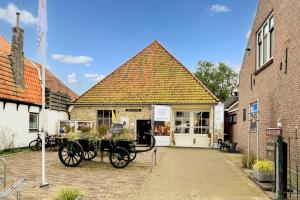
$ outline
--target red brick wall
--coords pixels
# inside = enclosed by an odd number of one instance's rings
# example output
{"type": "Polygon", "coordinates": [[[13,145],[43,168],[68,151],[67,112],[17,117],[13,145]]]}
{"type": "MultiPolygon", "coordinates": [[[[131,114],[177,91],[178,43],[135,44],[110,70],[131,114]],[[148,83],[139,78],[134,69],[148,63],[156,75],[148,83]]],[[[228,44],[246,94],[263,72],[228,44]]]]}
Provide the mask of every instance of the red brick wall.
{"type": "MultiPolygon", "coordinates": [[[[249,110],[249,104],[259,99],[259,157],[263,159],[266,157],[266,128],[276,127],[278,117],[282,119],[284,136],[286,139],[289,135],[294,135],[296,126],[300,127],[300,0],[260,0],[258,8],[247,47],[252,50],[245,53],[244,59],[240,73],[239,100],[239,106],[237,124],[237,129],[234,134],[234,140],[238,142],[238,146],[244,151],[247,151],[247,136],[249,128],[248,114],[249,110]],[[273,10],[275,27],[274,31],[274,59],[272,64],[268,66],[256,75],[254,75],[256,68],[256,33],[268,17],[273,10]],[[285,72],[285,49],[288,48],[288,52],[287,75],[285,72]],[[247,121],[243,122],[243,109],[247,108],[247,121]],[[252,89],[250,84],[251,78],[251,73],[255,80],[255,84],[252,89]],[[280,71],[280,63],[282,62],[283,69],[280,71]]],[[[256,153],[256,133],[250,134],[250,148],[253,153],[256,153]]],[[[292,155],[295,160],[295,148],[292,148],[292,155]]]]}

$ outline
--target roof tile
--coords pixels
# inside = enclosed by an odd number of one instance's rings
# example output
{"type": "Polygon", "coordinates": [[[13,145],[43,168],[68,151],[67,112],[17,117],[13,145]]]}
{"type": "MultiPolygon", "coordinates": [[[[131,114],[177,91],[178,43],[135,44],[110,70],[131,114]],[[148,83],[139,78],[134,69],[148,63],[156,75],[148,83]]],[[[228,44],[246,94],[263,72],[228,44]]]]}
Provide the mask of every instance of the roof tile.
{"type": "Polygon", "coordinates": [[[216,103],[218,100],[206,87],[162,46],[156,41],[154,42],[121,66],[77,99],[73,104],[163,104],[216,103]]]}

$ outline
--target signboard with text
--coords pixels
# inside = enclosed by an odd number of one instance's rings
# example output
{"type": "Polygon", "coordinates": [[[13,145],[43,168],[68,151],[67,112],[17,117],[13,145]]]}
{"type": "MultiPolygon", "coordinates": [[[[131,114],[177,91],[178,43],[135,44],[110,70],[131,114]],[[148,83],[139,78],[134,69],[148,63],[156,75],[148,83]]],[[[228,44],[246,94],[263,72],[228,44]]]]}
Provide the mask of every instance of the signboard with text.
{"type": "Polygon", "coordinates": [[[270,128],[266,129],[266,134],[269,136],[274,136],[274,137],[282,135],[282,128],[270,128]]]}
{"type": "Polygon", "coordinates": [[[169,146],[170,144],[170,139],[171,119],[171,108],[170,106],[162,105],[153,105],[154,121],[154,134],[158,146],[169,146]]]}

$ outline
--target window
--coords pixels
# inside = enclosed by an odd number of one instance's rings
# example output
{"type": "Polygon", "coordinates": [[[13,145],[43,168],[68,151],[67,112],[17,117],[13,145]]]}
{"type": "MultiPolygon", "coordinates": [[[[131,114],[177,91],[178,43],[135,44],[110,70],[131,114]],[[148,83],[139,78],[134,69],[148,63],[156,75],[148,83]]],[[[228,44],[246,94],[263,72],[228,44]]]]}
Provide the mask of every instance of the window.
{"type": "Polygon", "coordinates": [[[237,120],[237,116],[235,113],[234,115],[230,115],[229,118],[229,124],[236,124],[237,120]]]}
{"type": "Polygon", "coordinates": [[[246,109],[243,109],[243,121],[246,121],[246,109]]]}
{"type": "Polygon", "coordinates": [[[115,112],[114,110],[112,114],[112,110],[101,110],[99,111],[98,112],[98,127],[111,127],[112,123],[113,115],[115,116],[115,112]]]}
{"type": "Polygon", "coordinates": [[[194,112],[194,134],[208,134],[209,132],[209,112],[194,112]]]}
{"type": "Polygon", "coordinates": [[[29,113],[29,130],[32,131],[38,131],[38,118],[39,120],[38,115],[39,117],[38,113],[29,113]]]}
{"type": "Polygon", "coordinates": [[[190,132],[190,112],[176,112],[175,117],[175,122],[174,133],[185,134],[191,133],[190,132]]]}
{"type": "Polygon", "coordinates": [[[258,69],[264,65],[266,63],[273,58],[274,46],[274,19],[272,14],[271,14],[260,29],[257,34],[257,69],[258,69]]]}

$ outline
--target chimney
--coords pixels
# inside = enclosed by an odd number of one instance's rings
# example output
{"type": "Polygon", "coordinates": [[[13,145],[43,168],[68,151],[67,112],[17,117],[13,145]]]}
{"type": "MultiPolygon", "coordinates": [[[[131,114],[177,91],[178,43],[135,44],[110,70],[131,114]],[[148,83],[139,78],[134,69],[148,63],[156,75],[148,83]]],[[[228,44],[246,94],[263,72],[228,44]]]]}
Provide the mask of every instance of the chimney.
{"type": "Polygon", "coordinates": [[[12,28],[13,33],[12,38],[11,57],[12,65],[14,73],[16,84],[23,88],[24,84],[24,64],[23,45],[23,37],[24,31],[19,25],[19,19],[20,13],[16,13],[17,20],[16,21],[16,26],[12,28]]]}

